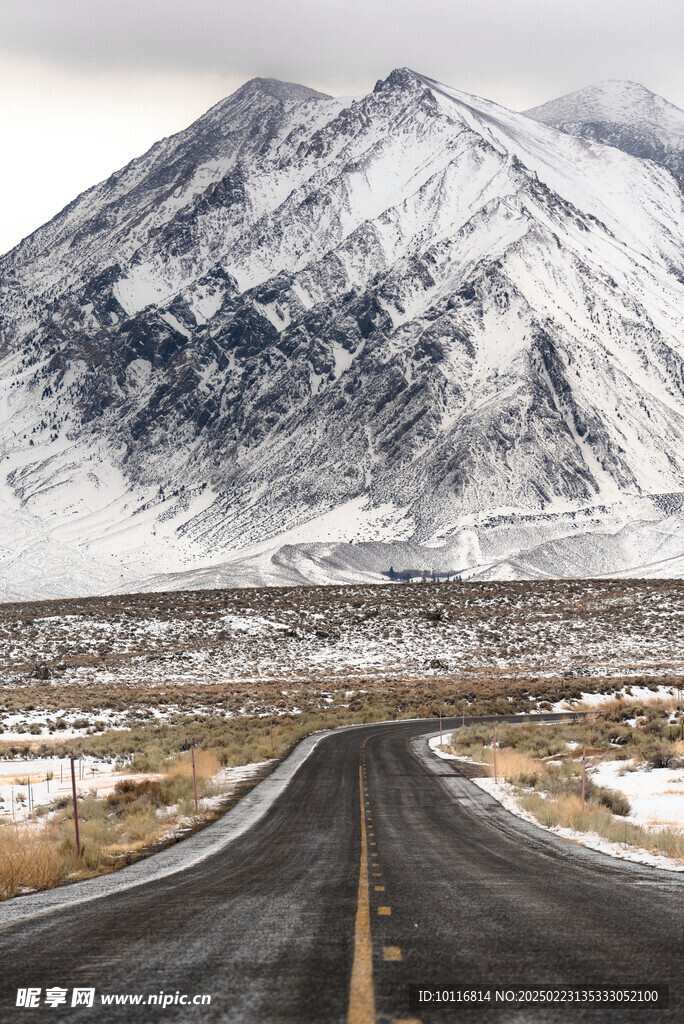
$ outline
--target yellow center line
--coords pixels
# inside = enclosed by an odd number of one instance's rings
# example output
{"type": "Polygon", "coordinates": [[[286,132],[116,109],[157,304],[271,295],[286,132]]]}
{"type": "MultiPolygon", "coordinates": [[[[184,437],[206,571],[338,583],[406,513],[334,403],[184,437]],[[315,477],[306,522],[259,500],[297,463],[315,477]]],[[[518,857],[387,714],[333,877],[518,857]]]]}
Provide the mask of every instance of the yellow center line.
{"type": "Polygon", "coordinates": [[[372,944],[370,920],[370,902],[366,829],[363,808],[363,789],[362,770],[360,766],[359,771],[359,782],[361,801],[361,854],[354,947],[354,955],[350,985],[350,992],[347,1024],[375,1024],[375,1001],[372,968],[372,944]]]}

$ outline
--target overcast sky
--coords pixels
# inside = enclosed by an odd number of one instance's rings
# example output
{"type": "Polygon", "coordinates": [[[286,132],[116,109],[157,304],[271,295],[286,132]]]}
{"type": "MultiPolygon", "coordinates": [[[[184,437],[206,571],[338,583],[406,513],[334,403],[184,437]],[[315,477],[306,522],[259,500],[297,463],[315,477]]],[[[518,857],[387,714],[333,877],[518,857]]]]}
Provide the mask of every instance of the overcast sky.
{"type": "Polygon", "coordinates": [[[363,94],[395,67],[407,66],[452,85],[520,110],[609,77],[636,80],[684,108],[684,6],[676,0],[299,0],[61,0],[0,0],[0,128],[3,150],[0,165],[0,252],[5,251],[57,212],[79,193],[148,148],[155,140],[179,130],[250,77],[263,76],[301,82],[332,94],[363,94]]]}

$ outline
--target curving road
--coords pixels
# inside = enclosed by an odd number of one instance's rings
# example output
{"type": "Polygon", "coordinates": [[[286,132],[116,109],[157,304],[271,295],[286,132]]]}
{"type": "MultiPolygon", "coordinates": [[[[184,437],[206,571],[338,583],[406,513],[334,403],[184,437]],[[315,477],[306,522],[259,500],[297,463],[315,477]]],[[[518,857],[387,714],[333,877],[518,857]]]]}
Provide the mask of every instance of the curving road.
{"type": "Polygon", "coordinates": [[[0,927],[0,1021],[125,1022],[219,1021],[246,1024],[371,1024],[453,1022],[681,1022],[684,1018],[682,971],[684,943],[684,877],[619,862],[552,837],[510,815],[452,767],[429,753],[424,736],[436,732],[433,720],[341,730],[320,742],[264,817],[222,851],[179,873],[101,898],[0,927]],[[670,984],[670,1010],[635,1006],[515,1006],[490,1003],[410,1006],[408,985],[424,988],[632,985],[670,984]],[[102,994],[210,995],[211,1005],[100,1005],[102,994]],[[66,988],[67,1006],[17,1008],[17,988],[66,988]],[[73,987],[96,988],[95,1007],[68,1005],[73,987]]]}

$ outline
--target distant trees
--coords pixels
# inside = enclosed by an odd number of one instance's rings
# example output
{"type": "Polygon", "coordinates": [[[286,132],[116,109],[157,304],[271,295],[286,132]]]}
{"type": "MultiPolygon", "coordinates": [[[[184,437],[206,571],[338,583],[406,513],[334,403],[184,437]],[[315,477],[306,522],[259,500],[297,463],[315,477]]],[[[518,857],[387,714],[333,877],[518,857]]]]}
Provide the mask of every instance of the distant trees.
{"type": "Polygon", "coordinates": [[[460,574],[452,570],[441,573],[433,569],[418,568],[399,571],[395,570],[393,566],[390,566],[389,571],[382,573],[387,576],[391,582],[409,582],[418,580],[425,583],[430,582],[461,582],[462,578],[460,574]]]}

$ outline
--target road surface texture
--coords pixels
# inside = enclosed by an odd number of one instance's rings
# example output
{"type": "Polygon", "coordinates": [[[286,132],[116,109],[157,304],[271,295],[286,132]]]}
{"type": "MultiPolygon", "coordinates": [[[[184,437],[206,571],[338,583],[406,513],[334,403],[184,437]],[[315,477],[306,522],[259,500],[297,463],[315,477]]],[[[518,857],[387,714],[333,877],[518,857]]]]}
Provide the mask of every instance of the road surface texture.
{"type": "Polygon", "coordinates": [[[669,1022],[683,1022],[684,878],[676,874],[624,863],[555,838],[518,819],[428,749],[425,736],[436,732],[434,720],[341,730],[320,741],[261,820],[219,852],[178,873],[123,891],[0,927],[0,1021],[14,1024],[47,1020],[65,1022],[233,1022],[243,1024],[372,1024],[452,1022],[669,1022]],[[616,1005],[409,1004],[409,984],[432,990],[464,985],[474,989],[659,986],[670,986],[670,1009],[616,1005]],[[102,995],[160,995],[172,999],[210,994],[211,1005],[101,1005],[102,995]],[[41,988],[39,1007],[16,1007],[18,988],[41,988]],[[95,988],[95,1006],[70,1006],[73,987],[95,988]],[[67,1005],[44,1006],[46,989],[67,989],[67,1005]]]}

